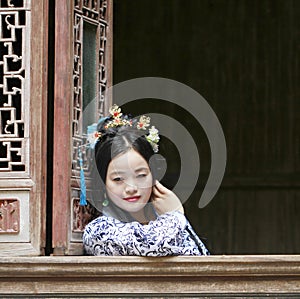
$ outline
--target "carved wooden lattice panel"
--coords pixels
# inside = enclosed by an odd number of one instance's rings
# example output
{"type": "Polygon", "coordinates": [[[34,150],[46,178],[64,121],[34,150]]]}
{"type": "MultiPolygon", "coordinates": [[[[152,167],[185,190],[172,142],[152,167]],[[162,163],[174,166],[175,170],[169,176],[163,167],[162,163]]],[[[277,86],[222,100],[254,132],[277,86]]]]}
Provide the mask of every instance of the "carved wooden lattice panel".
{"type": "Polygon", "coordinates": [[[0,0],[0,255],[41,255],[45,244],[44,231],[45,198],[46,154],[47,148],[46,144],[47,116],[47,89],[46,85],[47,75],[47,45],[48,19],[45,15],[48,2],[44,0],[0,0]]]}
{"type": "Polygon", "coordinates": [[[29,170],[29,144],[28,140],[29,136],[29,101],[30,95],[29,88],[29,84],[30,34],[30,17],[29,2],[25,1],[5,1],[1,0],[0,3],[0,167],[1,177],[21,177],[28,176],[29,170]]]}
{"type": "Polygon", "coordinates": [[[1,199],[0,202],[0,234],[5,233],[19,233],[20,224],[19,209],[19,203],[18,199],[14,199],[8,198],[6,199],[1,199]]]}
{"type": "MultiPolygon", "coordinates": [[[[30,33],[31,13],[28,1],[5,1],[1,0],[0,3],[0,179],[16,178],[21,180],[15,182],[15,188],[22,189],[22,178],[29,176],[29,125],[30,117],[29,113],[30,97],[29,81],[30,75],[29,71],[30,51],[30,33]]],[[[0,242],[6,242],[10,241],[14,242],[29,241],[29,225],[28,223],[20,228],[20,219],[28,220],[29,212],[28,191],[16,191],[9,194],[12,198],[8,197],[7,191],[4,191],[1,187],[0,196],[0,242]],[[20,200],[22,200],[22,210],[20,210],[20,200]]],[[[5,189],[9,190],[8,183],[5,189]]]]}
{"type": "MultiPolygon", "coordinates": [[[[30,196],[28,191],[24,190],[1,190],[0,195],[0,244],[3,243],[3,249],[0,245],[0,256],[4,248],[9,251],[9,245],[6,249],[4,245],[8,242],[18,243],[21,242],[30,242],[30,209],[29,204],[30,196]]],[[[23,255],[26,253],[24,251],[23,255]]]]}
{"type": "MultiPolygon", "coordinates": [[[[109,20],[108,5],[112,5],[111,1],[102,0],[78,1],[74,1],[74,58],[73,79],[74,87],[73,98],[72,131],[72,185],[71,189],[72,241],[81,241],[81,234],[86,223],[86,218],[90,220],[99,213],[89,205],[86,207],[80,207],[78,203],[80,195],[79,186],[79,169],[78,151],[79,147],[82,153],[86,178],[88,178],[91,170],[90,162],[91,154],[89,149],[82,145],[86,143],[86,125],[95,122],[105,114],[105,105],[108,101],[105,96],[105,92],[109,86],[108,71],[109,58],[107,57],[110,50],[107,46],[108,36],[109,20]],[[85,47],[84,43],[89,42],[88,37],[94,32],[95,36],[91,35],[91,44],[95,41],[94,49],[95,53],[84,53],[90,50],[85,47]],[[84,76],[84,68],[91,68],[88,73],[92,74],[88,78],[84,76]],[[95,69],[88,64],[90,55],[95,63],[95,69]],[[95,86],[90,86],[85,83],[91,80],[95,86]],[[86,89],[95,89],[94,95],[86,89]],[[88,123],[85,119],[88,119],[88,123]]],[[[93,44],[89,47],[93,50],[93,44]]]]}

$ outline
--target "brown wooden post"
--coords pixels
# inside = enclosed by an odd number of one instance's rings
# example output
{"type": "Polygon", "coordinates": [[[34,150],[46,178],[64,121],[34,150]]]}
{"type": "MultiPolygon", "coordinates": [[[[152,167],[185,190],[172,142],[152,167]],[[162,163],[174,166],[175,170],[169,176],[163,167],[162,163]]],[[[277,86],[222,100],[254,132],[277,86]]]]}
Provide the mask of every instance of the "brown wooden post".
{"type": "Polygon", "coordinates": [[[54,255],[61,255],[67,254],[66,249],[67,249],[68,235],[70,224],[70,209],[69,204],[70,192],[71,160],[70,156],[71,152],[70,145],[71,147],[71,103],[73,86],[72,81],[72,61],[73,53],[72,48],[73,12],[73,1],[69,0],[64,1],[56,0],[55,5],[55,64],[54,87],[54,129],[53,168],[53,241],[54,255]]]}
{"type": "MultiPolygon", "coordinates": [[[[55,12],[55,37],[54,114],[54,139],[53,168],[53,228],[52,239],[54,255],[79,255],[83,253],[82,242],[82,232],[86,223],[94,216],[95,209],[88,206],[87,208],[79,206],[80,189],[79,180],[78,149],[86,142],[86,129],[83,120],[87,103],[93,105],[93,115],[89,115],[89,119],[95,122],[106,113],[109,100],[105,95],[105,91],[112,83],[112,20],[112,1],[102,0],[100,1],[56,1],[55,12]],[[88,54],[94,55],[94,60],[89,61],[88,54]],[[92,76],[85,76],[87,73],[92,76]]],[[[85,169],[87,176],[90,169],[88,160],[83,152],[85,169]]],[[[81,150],[85,152],[85,147],[81,150]]]]}
{"type": "Polygon", "coordinates": [[[34,0],[31,8],[32,14],[31,27],[32,25],[31,50],[31,60],[30,64],[31,70],[31,112],[33,110],[31,122],[31,143],[34,150],[31,154],[31,161],[32,177],[34,181],[39,183],[34,185],[32,192],[36,199],[31,202],[31,238],[33,247],[40,248],[40,253],[44,254],[46,235],[45,227],[46,223],[46,188],[47,166],[47,119],[48,71],[48,0],[34,0]]]}

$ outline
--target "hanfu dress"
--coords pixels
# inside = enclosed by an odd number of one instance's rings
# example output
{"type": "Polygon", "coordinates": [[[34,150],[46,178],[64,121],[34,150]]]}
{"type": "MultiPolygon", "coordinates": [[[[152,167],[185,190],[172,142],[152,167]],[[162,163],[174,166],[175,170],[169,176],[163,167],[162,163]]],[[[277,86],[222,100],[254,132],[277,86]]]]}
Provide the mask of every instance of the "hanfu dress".
{"type": "Polygon", "coordinates": [[[142,224],[136,221],[130,222],[123,222],[112,217],[104,216],[100,216],[88,224],[85,228],[83,236],[83,242],[85,251],[87,255],[104,256],[170,256],[187,255],[192,256],[209,255],[209,251],[194,231],[186,217],[181,213],[177,211],[173,211],[158,216],[147,224],[142,224]]]}

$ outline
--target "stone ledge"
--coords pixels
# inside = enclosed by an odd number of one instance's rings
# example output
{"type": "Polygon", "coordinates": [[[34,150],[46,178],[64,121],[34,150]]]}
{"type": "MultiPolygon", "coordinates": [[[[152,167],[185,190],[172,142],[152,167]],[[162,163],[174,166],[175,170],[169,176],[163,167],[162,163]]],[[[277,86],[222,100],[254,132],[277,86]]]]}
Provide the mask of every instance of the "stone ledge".
{"type": "Polygon", "coordinates": [[[247,295],[268,296],[272,294],[283,298],[300,296],[300,255],[263,255],[261,256],[232,256],[184,257],[145,258],[141,257],[100,257],[78,256],[43,257],[1,257],[0,264],[0,297],[8,296],[26,295],[27,297],[40,295],[44,298],[48,296],[69,296],[73,298],[94,297],[119,297],[123,298],[126,294],[131,297],[164,296],[184,296],[209,297],[219,296],[223,297],[230,296],[236,298],[247,295]]]}

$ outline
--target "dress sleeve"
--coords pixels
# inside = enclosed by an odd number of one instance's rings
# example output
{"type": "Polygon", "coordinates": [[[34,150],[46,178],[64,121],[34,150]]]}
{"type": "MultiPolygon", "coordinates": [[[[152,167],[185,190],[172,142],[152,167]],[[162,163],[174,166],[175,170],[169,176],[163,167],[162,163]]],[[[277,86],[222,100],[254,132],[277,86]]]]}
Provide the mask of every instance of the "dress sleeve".
{"type": "Polygon", "coordinates": [[[125,223],[110,217],[102,216],[96,219],[87,225],[84,232],[83,239],[84,246],[87,253],[93,255],[128,255],[151,256],[184,255],[201,255],[199,248],[193,239],[188,233],[187,228],[189,225],[185,216],[179,212],[175,211],[158,216],[156,220],[150,222],[146,226],[136,222],[125,223]]]}

